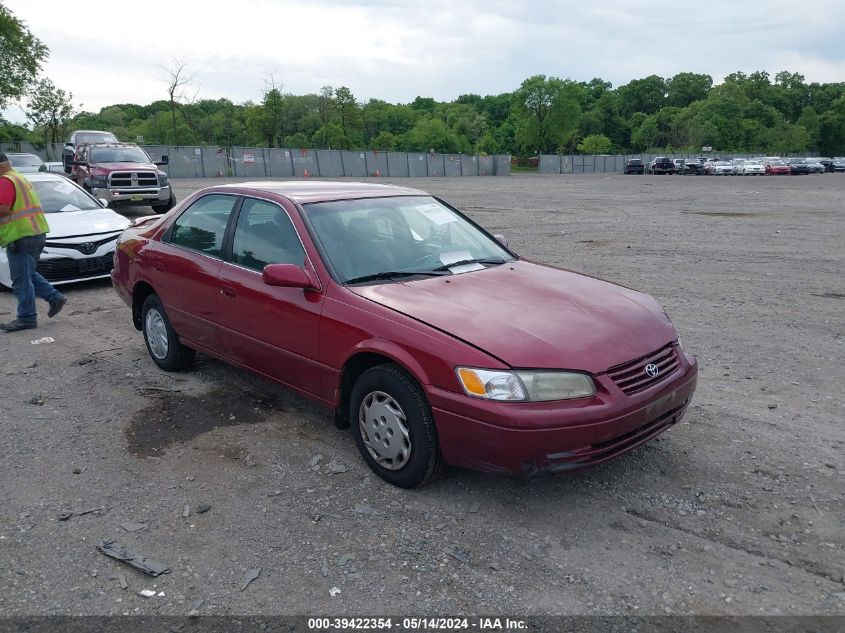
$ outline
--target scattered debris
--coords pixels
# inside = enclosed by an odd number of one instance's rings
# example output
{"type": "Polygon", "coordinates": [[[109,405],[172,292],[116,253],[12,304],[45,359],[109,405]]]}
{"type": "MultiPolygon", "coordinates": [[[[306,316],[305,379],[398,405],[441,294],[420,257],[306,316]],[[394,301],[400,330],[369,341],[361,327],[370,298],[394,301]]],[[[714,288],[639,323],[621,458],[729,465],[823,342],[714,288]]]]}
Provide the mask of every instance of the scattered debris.
{"type": "Polygon", "coordinates": [[[345,553],[338,557],[337,562],[338,566],[342,567],[347,565],[351,561],[356,560],[357,556],[353,553],[345,553]]]}
{"type": "Polygon", "coordinates": [[[72,471],[73,474],[80,474],[82,473],[82,469],[78,467],[75,467],[72,471]]]}
{"type": "Polygon", "coordinates": [[[321,461],[322,461],[324,457],[321,453],[316,453],[309,461],[309,466],[313,467],[317,465],[321,461]]]}
{"type": "Polygon", "coordinates": [[[195,510],[197,514],[202,514],[207,512],[211,510],[211,506],[207,504],[202,504],[197,506],[195,510]]]}
{"type": "Polygon", "coordinates": [[[100,507],[84,510],[79,512],[69,511],[63,512],[57,517],[59,521],[66,521],[75,516],[81,516],[101,511],[105,508],[100,507]]]}
{"type": "Polygon", "coordinates": [[[28,400],[29,404],[32,404],[38,406],[42,406],[46,403],[45,402],[42,396],[34,395],[28,400]]]}
{"type": "Polygon", "coordinates": [[[323,563],[320,569],[320,571],[323,577],[327,577],[329,572],[328,567],[326,563],[323,563]]]}
{"type": "Polygon", "coordinates": [[[778,405],[774,403],[770,403],[768,406],[769,409],[772,410],[777,408],[778,406],[778,405]]]}
{"type": "Polygon", "coordinates": [[[142,523],[139,523],[128,521],[119,524],[121,528],[128,532],[134,532],[139,531],[146,528],[146,524],[142,523]]]}
{"type": "Polygon", "coordinates": [[[356,505],[353,511],[357,514],[366,515],[373,515],[377,514],[376,510],[369,506],[365,505],[356,505]]]}
{"type": "Polygon", "coordinates": [[[328,472],[331,474],[339,474],[347,472],[350,468],[344,464],[337,462],[332,462],[328,467],[328,472]]]}
{"type": "Polygon", "coordinates": [[[261,568],[255,568],[247,571],[242,578],[240,587],[240,591],[243,592],[248,586],[248,585],[259,577],[261,572],[261,568]]]}
{"type": "Polygon", "coordinates": [[[170,568],[164,564],[147,558],[129,550],[123,546],[113,541],[104,541],[96,547],[102,553],[154,577],[170,572],[170,568]]]}
{"type": "Polygon", "coordinates": [[[470,506],[469,511],[471,513],[477,513],[479,510],[479,504],[475,503],[470,506]]]}
{"type": "Polygon", "coordinates": [[[156,595],[156,591],[154,590],[149,589],[145,589],[138,592],[141,596],[149,598],[149,597],[153,597],[156,595]]]}
{"type": "Polygon", "coordinates": [[[329,593],[331,597],[335,597],[339,594],[340,594],[342,590],[340,588],[336,587],[332,587],[329,591],[329,593]]]}
{"type": "Polygon", "coordinates": [[[191,510],[190,505],[185,505],[182,512],[182,516],[183,518],[187,518],[191,516],[191,510]]]}
{"type": "Polygon", "coordinates": [[[30,341],[31,344],[35,345],[52,343],[56,340],[51,337],[44,337],[39,339],[30,341]]]}
{"type": "Polygon", "coordinates": [[[258,464],[256,460],[251,454],[247,454],[245,458],[244,459],[244,464],[248,467],[254,467],[258,464]]]}
{"type": "Polygon", "coordinates": [[[128,587],[128,585],[125,574],[119,574],[118,577],[118,581],[121,589],[126,590],[128,587]]]}
{"type": "Polygon", "coordinates": [[[446,554],[465,564],[469,562],[469,553],[465,550],[455,545],[453,545],[443,550],[446,554]]]}

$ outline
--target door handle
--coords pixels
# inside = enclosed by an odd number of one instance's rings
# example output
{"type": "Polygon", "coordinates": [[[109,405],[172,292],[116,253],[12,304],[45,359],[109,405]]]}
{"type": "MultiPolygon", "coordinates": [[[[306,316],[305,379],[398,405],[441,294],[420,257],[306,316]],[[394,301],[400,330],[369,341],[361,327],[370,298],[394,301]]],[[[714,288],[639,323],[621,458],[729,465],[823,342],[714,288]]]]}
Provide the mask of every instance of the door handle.
{"type": "Polygon", "coordinates": [[[223,286],[220,291],[221,294],[227,297],[231,298],[235,298],[236,292],[234,288],[230,286],[223,286]]]}

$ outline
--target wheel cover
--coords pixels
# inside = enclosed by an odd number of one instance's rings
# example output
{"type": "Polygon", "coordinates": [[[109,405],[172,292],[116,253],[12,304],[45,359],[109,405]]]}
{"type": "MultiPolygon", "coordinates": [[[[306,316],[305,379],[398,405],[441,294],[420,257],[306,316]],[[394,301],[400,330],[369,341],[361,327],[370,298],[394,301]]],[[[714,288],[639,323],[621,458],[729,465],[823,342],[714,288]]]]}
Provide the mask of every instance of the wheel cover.
{"type": "Polygon", "coordinates": [[[151,352],[154,357],[159,360],[163,360],[167,356],[169,347],[167,327],[164,319],[157,309],[152,308],[147,311],[145,319],[145,335],[151,352]]]}
{"type": "Polygon", "coordinates": [[[373,391],[365,396],[359,408],[359,432],[370,455],[379,465],[388,470],[398,470],[406,465],[411,456],[412,446],[407,419],[401,407],[393,397],[383,391],[373,391]]]}

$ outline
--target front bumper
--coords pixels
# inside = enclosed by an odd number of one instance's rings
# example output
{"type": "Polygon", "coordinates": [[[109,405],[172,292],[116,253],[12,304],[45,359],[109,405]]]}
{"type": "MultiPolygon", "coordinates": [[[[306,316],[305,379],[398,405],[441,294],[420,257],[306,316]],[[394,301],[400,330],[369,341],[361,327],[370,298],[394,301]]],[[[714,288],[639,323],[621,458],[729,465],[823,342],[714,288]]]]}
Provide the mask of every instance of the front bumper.
{"type": "Polygon", "coordinates": [[[92,188],[92,195],[98,199],[102,198],[109,202],[110,205],[135,205],[146,206],[154,204],[165,204],[171,199],[171,187],[169,185],[161,187],[146,187],[138,189],[128,188],[92,188]]]}
{"type": "Polygon", "coordinates": [[[476,470],[513,473],[558,472],[575,470],[603,463],[652,439],[679,421],[689,405],[697,382],[697,364],[695,358],[683,353],[684,362],[668,379],[634,396],[625,396],[607,375],[595,376],[597,395],[587,402],[580,400],[539,403],[506,403],[481,400],[429,386],[428,392],[444,457],[447,463],[476,470]]]}

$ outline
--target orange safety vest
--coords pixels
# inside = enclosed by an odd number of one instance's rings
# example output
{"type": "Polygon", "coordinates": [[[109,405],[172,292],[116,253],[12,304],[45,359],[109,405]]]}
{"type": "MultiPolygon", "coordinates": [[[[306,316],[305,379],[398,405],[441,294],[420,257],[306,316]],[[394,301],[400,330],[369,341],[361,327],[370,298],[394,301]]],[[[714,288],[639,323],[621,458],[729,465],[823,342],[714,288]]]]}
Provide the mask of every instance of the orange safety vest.
{"type": "Polygon", "coordinates": [[[9,179],[15,187],[15,200],[11,208],[11,214],[0,217],[0,247],[4,247],[21,238],[49,233],[49,227],[39,199],[30,181],[15,170],[12,169],[2,176],[9,179]]]}

